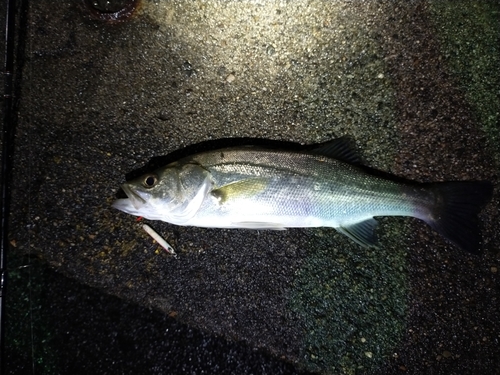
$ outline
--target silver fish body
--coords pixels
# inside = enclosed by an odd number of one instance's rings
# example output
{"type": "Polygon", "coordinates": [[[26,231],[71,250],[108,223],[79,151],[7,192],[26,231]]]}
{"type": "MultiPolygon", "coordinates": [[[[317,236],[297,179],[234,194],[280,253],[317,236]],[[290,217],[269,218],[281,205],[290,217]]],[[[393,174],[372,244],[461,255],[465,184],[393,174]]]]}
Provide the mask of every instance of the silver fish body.
{"type": "Polygon", "coordinates": [[[154,220],[160,220],[179,225],[226,228],[279,229],[295,227],[333,227],[362,245],[376,246],[376,238],[374,230],[376,226],[375,216],[410,216],[423,220],[459,246],[471,251],[477,250],[479,239],[478,229],[473,221],[481,206],[491,194],[491,185],[486,182],[463,182],[432,184],[400,183],[373,175],[351,162],[356,162],[356,157],[343,138],[313,149],[295,152],[267,149],[252,146],[214,150],[187,157],[127,183],[121,186],[129,198],[117,200],[113,205],[124,212],[154,220]],[[458,228],[466,233],[458,236],[453,234],[458,228]],[[481,198],[471,198],[471,194],[480,194],[481,198]]]}

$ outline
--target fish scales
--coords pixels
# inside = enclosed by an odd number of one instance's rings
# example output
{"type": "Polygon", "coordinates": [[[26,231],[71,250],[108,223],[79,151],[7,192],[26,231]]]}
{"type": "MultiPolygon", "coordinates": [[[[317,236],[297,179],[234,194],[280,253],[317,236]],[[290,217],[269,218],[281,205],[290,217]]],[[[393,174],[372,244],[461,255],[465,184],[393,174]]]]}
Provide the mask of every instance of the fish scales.
{"type": "Polygon", "coordinates": [[[267,229],[283,229],[293,227],[333,227],[361,245],[372,247],[377,246],[375,231],[377,223],[374,216],[408,216],[421,219],[454,244],[470,252],[476,252],[480,242],[477,214],[492,195],[492,184],[486,181],[467,181],[420,184],[415,182],[403,183],[373,175],[357,165],[359,159],[344,137],[324,144],[301,151],[289,151],[247,146],[210,151],[192,155],[121,185],[128,198],[115,201],[114,207],[127,213],[155,220],[162,220],[173,224],[205,227],[267,229]]]}
{"type": "MultiPolygon", "coordinates": [[[[359,168],[337,160],[318,155],[261,150],[257,149],[243,151],[235,150],[207,153],[200,156],[193,157],[192,161],[204,166],[211,173],[216,188],[244,179],[264,177],[270,179],[265,189],[251,196],[235,197],[225,205],[219,205],[211,200],[207,200],[205,205],[201,207],[199,219],[216,219],[218,212],[222,211],[227,214],[232,214],[234,223],[258,220],[265,222],[268,214],[273,213],[273,220],[278,216],[282,216],[281,224],[285,227],[309,227],[312,221],[317,226],[338,226],[342,223],[352,223],[375,216],[406,215],[416,212],[419,200],[426,200],[425,194],[409,187],[363,173],[359,168]],[[401,194],[404,189],[413,190],[406,195],[401,194]],[[241,212],[240,207],[246,207],[247,211],[241,212]]],[[[202,222],[199,220],[193,224],[201,226],[202,222]]]]}

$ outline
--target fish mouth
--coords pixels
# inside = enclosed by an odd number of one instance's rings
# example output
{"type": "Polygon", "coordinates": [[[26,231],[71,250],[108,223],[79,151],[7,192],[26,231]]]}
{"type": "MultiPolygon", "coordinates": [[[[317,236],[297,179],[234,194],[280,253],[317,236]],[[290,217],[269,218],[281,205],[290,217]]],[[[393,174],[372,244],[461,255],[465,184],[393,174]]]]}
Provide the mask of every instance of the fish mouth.
{"type": "Polygon", "coordinates": [[[138,194],[131,189],[128,185],[129,184],[122,184],[121,187],[123,191],[124,191],[128,198],[127,200],[131,203],[136,210],[138,210],[143,206],[146,204],[146,200],[144,199],[138,194]]]}

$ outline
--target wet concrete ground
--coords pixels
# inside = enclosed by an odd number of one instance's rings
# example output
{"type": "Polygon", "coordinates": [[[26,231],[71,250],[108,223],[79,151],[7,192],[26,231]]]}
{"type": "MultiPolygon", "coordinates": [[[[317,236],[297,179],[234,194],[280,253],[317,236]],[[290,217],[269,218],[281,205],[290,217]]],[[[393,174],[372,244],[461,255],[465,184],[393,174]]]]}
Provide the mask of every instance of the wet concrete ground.
{"type": "Polygon", "coordinates": [[[414,2],[397,6],[392,2],[190,2],[142,1],[132,16],[120,22],[104,21],[82,1],[40,1],[26,5],[26,47],[18,61],[21,77],[12,218],[11,344],[8,349],[14,371],[31,373],[30,359],[41,373],[300,373],[471,373],[499,368],[498,191],[480,216],[484,250],[477,257],[454,248],[420,221],[397,218],[380,218],[381,250],[364,250],[332,229],[294,229],[283,232],[187,228],[149,221],[177,250],[176,259],[156,247],[132,217],[109,208],[124,178],[157,162],[162,156],[187,154],[222,139],[249,138],[281,140],[305,144],[325,141],[345,134],[353,138],[368,166],[416,181],[489,180],[498,186],[499,149],[498,3],[494,2],[414,2]]]}

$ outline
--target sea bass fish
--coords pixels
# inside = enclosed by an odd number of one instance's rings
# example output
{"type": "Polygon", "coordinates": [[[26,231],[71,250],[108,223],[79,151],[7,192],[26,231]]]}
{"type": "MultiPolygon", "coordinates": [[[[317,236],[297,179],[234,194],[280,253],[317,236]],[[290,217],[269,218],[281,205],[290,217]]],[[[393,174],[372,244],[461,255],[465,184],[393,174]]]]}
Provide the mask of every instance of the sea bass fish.
{"type": "Polygon", "coordinates": [[[200,153],[182,159],[122,185],[123,190],[129,198],[115,200],[113,207],[130,214],[153,220],[161,220],[175,225],[225,228],[278,229],[298,227],[332,227],[363,246],[377,247],[375,216],[410,216],[424,221],[448,240],[464,250],[475,252],[479,249],[480,238],[477,216],[482,206],[492,197],[492,183],[485,181],[444,182],[427,184],[412,182],[404,183],[381,177],[360,166],[357,154],[349,145],[348,139],[344,137],[301,151],[285,151],[252,146],[229,148],[200,153]]]}

